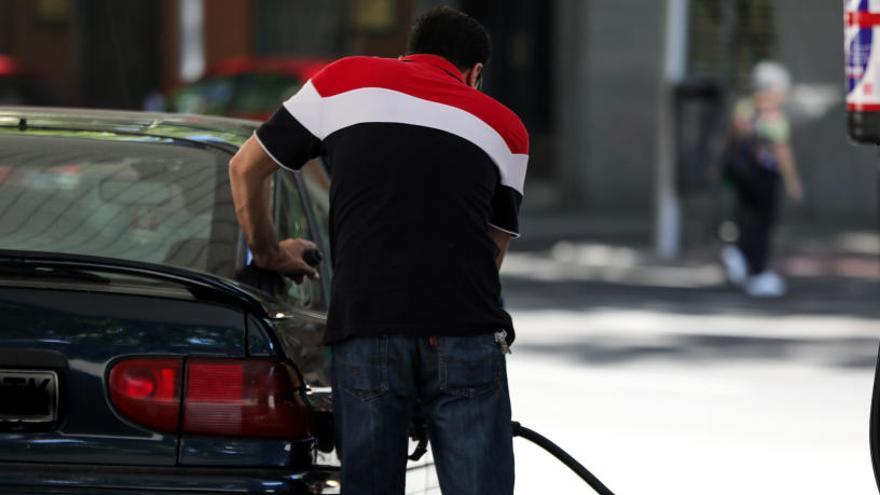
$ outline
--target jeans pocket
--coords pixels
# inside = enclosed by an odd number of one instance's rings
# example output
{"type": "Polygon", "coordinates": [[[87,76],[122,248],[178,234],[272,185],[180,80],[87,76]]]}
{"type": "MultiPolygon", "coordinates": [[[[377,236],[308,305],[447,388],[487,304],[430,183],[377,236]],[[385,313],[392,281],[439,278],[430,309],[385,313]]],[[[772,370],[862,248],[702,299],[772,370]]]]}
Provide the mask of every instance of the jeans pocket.
{"type": "Polygon", "coordinates": [[[336,381],[338,386],[348,393],[363,401],[369,401],[377,398],[389,390],[387,366],[388,352],[388,337],[366,337],[349,339],[332,346],[333,371],[336,375],[336,381]]]}
{"type": "Polygon", "coordinates": [[[474,337],[438,337],[438,345],[440,356],[440,389],[447,393],[467,398],[472,398],[491,393],[501,385],[504,362],[504,357],[494,340],[494,335],[482,335],[474,337]]]}

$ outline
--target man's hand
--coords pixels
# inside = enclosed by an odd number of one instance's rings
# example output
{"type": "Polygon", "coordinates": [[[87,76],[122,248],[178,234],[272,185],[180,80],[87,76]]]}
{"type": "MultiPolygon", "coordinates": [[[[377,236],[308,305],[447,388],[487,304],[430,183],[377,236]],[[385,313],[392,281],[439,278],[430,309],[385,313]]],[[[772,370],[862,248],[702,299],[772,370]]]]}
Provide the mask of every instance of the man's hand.
{"type": "Polygon", "coordinates": [[[779,167],[787,195],[793,200],[797,202],[802,202],[804,198],[804,191],[797,169],[793,153],[791,147],[786,143],[776,144],[774,149],[774,153],[779,163],[779,167]]]}
{"type": "Polygon", "coordinates": [[[243,145],[230,162],[229,172],[232,194],[236,209],[236,216],[254,256],[254,262],[258,267],[278,272],[292,277],[299,284],[306,277],[314,279],[318,278],[318,271],[306,263],[302,254],[307,250],[316,248],[314,243],[301,239],[286,239],[279,242],[272,221],[270,178],[279,167],[264,150],[255,137],[251,137],[243,145]]]}
{"type": "Polygon", "coordinates": [[[312,279],[319,279],[319,273],[316,268],[309,265],[303,258],[303,254],[308,250],[318,248],[313,242],[303,239],[295,239],[289,238],[281,241],[277,244],[276,249],[266,253],[254,253],[254,262],[258,267],[278,272],[290,276],[297,283],[302,283],[305,277],[312,279]]]}
{"type": "Polygon", "coordinates": [[[785,183],[786,192],[789,198],[798,203],[803,202],[804,198],[803,188],[799,180],[795,178],[785,183]]]}

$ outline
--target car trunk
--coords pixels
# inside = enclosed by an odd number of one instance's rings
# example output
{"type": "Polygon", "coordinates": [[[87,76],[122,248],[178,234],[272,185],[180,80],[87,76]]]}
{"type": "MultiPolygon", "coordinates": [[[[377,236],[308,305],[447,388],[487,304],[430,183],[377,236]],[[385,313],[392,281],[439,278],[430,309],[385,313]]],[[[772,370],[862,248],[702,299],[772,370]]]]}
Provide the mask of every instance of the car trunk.
{"type": "Polygon", "coordinates": [[[226,305],[196,300],[185,289],[170,287],[135,290],[92,286],[86,283],[17,281],[0,283],[0,429],[0,462],[21,462],[171,466],[178,463],[182,438],[177,432],[163,433],[136,423],[120,413],[109,398],[108,381],[111,368],[122,359],[135,356],[180,359],[184,356],[219,356],[227,358],[241,358],[246,356],[246,317],[245,312],[226,305]]]}

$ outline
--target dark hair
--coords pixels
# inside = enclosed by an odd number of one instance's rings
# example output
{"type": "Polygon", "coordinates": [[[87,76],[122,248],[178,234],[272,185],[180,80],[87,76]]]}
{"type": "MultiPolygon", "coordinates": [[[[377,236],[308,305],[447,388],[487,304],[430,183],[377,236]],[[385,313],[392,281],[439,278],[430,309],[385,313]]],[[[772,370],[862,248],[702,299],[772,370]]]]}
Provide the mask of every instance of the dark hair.
{"type": "Polygon", "coordinates": [[[439,55],[447,59],[460,69],[465,70],[479,63],[487,64],[491,53],[489,36],[484,27],[474,19],[466,14],[446,6],[440,6],[429,11],[418,18],[413,26],[409,36],[408,45],[408,54],[414,54],[418,53],[439,55]]]}

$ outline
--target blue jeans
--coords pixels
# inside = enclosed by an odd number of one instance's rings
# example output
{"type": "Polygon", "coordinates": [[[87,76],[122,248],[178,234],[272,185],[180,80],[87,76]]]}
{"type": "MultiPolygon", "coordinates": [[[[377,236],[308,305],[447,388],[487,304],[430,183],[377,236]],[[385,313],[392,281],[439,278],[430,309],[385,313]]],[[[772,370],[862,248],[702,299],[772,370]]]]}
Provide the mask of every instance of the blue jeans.
{"type": "Polygon", "coordinates": [[[513,494],[514,474],[510,404],[504,355],[491,334],[472,337],[447,337],[385,336],[348,339],[332,346],[333,411],[336,428],[337,449],[342,462],[342,490],[345,495],[396,495],[404,493],[407,458],[409,424],[416,407],[425,418],[441,489],[444,495],[509,495],[513,494]]]}

